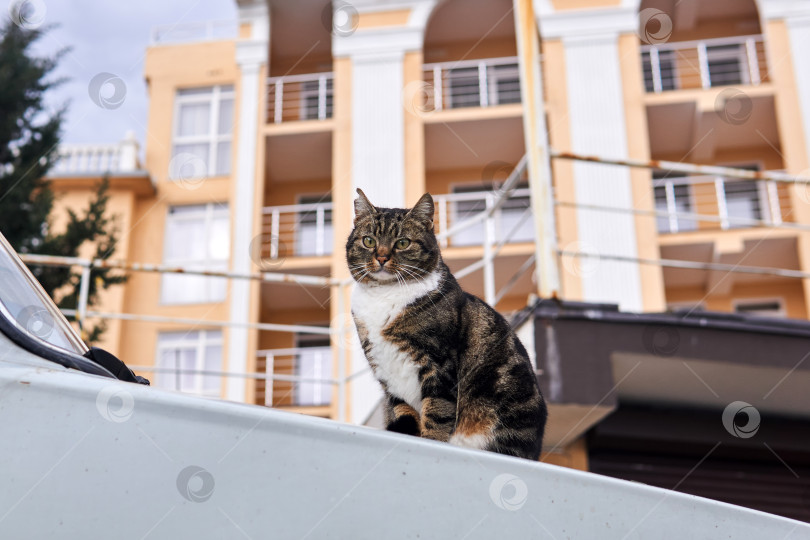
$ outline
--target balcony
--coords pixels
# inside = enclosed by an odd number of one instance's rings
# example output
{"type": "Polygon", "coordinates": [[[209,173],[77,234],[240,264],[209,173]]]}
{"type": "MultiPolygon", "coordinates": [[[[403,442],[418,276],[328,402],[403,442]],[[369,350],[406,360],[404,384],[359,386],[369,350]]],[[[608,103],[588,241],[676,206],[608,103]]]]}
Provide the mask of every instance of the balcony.
{"type": "Polygon", "coordinates": [[[486,107],[520,103],[521,99],[518,61],[516,57],[507,57],[476,60],[425,64],[423,79],[429,86],[425,111],[436,111],[469,107],[486,107]]]}
{"type": "MultiPolygon", "coordinates": [[[[262,232],[266,240],[262,247],[262,258],[266,260],[278,260],[291,256],[301,257],[330,255],[333,251],[332,202],[264,207],[262,232]]],[[[517,189],[501,208],[494,212],[492,218],[479,223],[442,241],[442,247],[482,246],[487,228],[492,232],[492,242],[497,243],[512,243],[533,242],[534,235],[530,211],[529,189],[517,189]]],[[[497,198],[497,193],[490,191],[475,191],[467,193],[444,194],[434,196],[436,215],[437,232],[448,230],[457,224],[493,206],[497,198]]]]}
{"type": "Polygon", "coordinates": [[[333,365],[333,356],[330,346],[303,347],[284,349],[274,349],[258,351],[259,358],[264,360],[266,379],[264,395],[264,405],[271,407],[289,406],[304,407],[315,407],[326,406],[331,403],[332,387],[337,382],[332,378],[333,365]]]}
{"type": "Polygon", "coordinates": [[[663,234],[707,230],[741,228],[782,224],[783,215],[789,214],[789,194],[784,186],[778,186],[775,182],[729,179],[720,177],[697,176],[693,177],[657,179],[653,181],[658,231],[663,234]]]}
{"type": "Polygon", "coordinates": [[[293,75],[268,78],[268,103],[267,122],[275,124],[286,122],[316,120],[323,120],[332,118],[333,112],[333,72],[328,72],[311,74],[293,75]]]}
{"type": "Polygon", "coordinates": [[[143,170],[138,157],[139,145],[133,133],[128,133],[125,139],[116,144],[60,144],[57,150],[58,158],[50,173],[52,176],[56,175],[60,176],[101,175],[108,173],[130,173],[143,170]]]}
{"type": "Polygon", "coordinates": [[[675,90],[694,89],[704,89],[721,86],[736,85],[758,85],[769,81],[768,68],[765,53],[765,47],[762,35],[755,35],[697,41],[668,43],[641,47],[642,63],[646,92],[657,93],[675,90]]]}

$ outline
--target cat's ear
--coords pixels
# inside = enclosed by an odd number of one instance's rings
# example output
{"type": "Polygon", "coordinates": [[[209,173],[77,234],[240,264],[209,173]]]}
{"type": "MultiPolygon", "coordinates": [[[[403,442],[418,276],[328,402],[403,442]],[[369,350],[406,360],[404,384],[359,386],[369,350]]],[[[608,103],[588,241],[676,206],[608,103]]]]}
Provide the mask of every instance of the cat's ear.
{"type": "Polygon", "coordinates": [[[408,216],[430,224],[432,226],[434,218],[434,203],[432,197],[429,193],[425,193],[408,213],[408,216]]]}
{"type": "Polygon", "coordinates": [[[377,209],[372,205],[361,189],[357,188],[358,198],[354,200],[355,216],[355,224],[360,218],[377,213],[377,209]]]}

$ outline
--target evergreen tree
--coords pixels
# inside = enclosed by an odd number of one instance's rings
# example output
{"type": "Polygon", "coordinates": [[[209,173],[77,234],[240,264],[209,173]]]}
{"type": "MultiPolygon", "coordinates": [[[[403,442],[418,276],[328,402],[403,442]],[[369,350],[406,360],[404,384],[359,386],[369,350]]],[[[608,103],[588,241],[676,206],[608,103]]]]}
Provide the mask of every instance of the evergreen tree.
{"type": "MultiPolygon", "coordinates": [[[[51,58],[39,58],[32,55],[30,48],[43,34],[42,29],[24,29],[7,20],[1,31],[0,44],[0,121],[0,231],[18,252],[78,257],[80,248],[88,242],[95,246],[94,258],[106,259],[111,256],[117,241],[117,229],[105,210],[109,199],[107,178],[99,184],[98,191],[82,213],[69,210],[65,230],[57,234],[51,230],[49,218],[54,205],[54,196],[45,177],[55,162],[65,108],[52,112],[47,111],[44,102],[45,94],[64,81],[50,78],[65,50],[51,58]]],[[[65,267],[33,267],[32,271],[50,296],[56,299],[60,308],[75,309],[78,305],[80,274],[77,270],[65,267]]],[[[87,305],[97,302],[100,290],[114,284],[122,283],[126,278],[106,270],[92,270],[87,305]]],[[[104,328],[103,322],[91,329],[85,328],[85,340],[92,342],[98,339],[104,328]]]]}

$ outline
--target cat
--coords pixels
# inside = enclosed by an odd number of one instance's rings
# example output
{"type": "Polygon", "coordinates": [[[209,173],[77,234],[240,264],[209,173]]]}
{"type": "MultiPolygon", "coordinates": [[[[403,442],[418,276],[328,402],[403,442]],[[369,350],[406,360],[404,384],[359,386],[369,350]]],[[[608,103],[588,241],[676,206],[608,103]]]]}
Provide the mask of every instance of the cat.
{"type": "Polygon", "coordinates": [[[358,188],[353,226],[346,245],[346,256],[350,272],[356,283],[352,298],[352,314],[365,355],[384,392],[385,423],[388,430],[534,460],[539,458],[547,415],[547,409],[527,352],[503,316],[479,298],[464,292],[443,261],[434,231],[434,203],[429,193],[424,194],[412,209],[375,208],[358,188]]]}

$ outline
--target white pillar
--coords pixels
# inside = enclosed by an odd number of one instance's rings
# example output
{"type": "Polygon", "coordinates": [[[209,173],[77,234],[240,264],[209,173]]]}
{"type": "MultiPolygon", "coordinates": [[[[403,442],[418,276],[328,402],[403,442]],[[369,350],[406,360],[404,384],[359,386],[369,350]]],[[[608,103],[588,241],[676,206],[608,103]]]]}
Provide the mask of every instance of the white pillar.
{"type": "MultiPolygon", "coordinates": [[[[571,134],[571,152],[589,155],[600,155],[624,159],[628,157],[626,122],[619,49],[619,36],[624,33],[633,33],[637,25],[637,12],[632,8],[618,7],[609,9],[575,10],[543,14],[537,18],[544,39],[562,39],[564,47],[571,134]]],[[[640,271],[637,263],[586,259],[586,270],[581,273],[584,301],[617,303],[623,311],[639,311],[643,309],[640,271]]],[[[638,257],[634,215],[577,209],[578,251],[626,257],[638,257]]],[[[627,208],[633,208],[631,176],[628,168],[575,161],[574,168],[576,203],[627,208]]]]}
{"type": "Polygon", "coordinates": [[[810,62],[806,61],[807,52],[810,51],[810,3],[806,0],[759,0],[759,7],[763,24],[770,20],[784,19],[788,32],[794,71],[800,104],[800,114],[804,131],[807,153],[810,157],[810,62]]]}
{"type": "MultiPolygon", "coordinates": [[[[251,272],[251,261],[247,251],[253,236],[254,203],[256,179],[256,154],[259,126],[262,114],[259,108],[259,96],[263,82],[260,78],[261,67],[267,62],[269,38],[269,20],[266,4],[258,4],[240,9],[240,22],[250,22],[252,28],[250,37],[236,43],[236,60],[241,70],[239,115],[236,123],[238,144],[236,166],[231,175],[236,187],[230,214],[233,226],[231,272],[246,273],[251,272]]],[[[248,338],[248,328],[233,326],[228,331],[227,370],[234,373],[243,373],[247,372],[248,338]]],[[[250,301],[250,283],[246,280],[232,280],[230,286],[230,321],[239,324],[249,323],[250,301]]],[[[231,377],[227,382],[227,399],[241,402],[245,401],[246,383],[242,377],[231,377]]]]}
{"type": "MultiPolygon", "coordinates": [[[[404,75],[404,59],[407,52],[421,50],[428,18],[437,0],[407,0],[396,4],[396,9],[411,8],[411,13],[406,25],[359,29],[348,35],[344,31],[333,34],[333,54],[336,58],[347,57],[351,59],[352,71],[352,186],[363,190],[373,204],[384,207],[405,207],[405,145],[404,134],[405,110],[403,105],[404,75]]],[[[353,379],[350,387],[351,415],[350,422],[359,423],[365,421],[382,396],[379,384],[368,374],[353,379]]],[[[388,10],[380,0],[357,0],[351,4],[359,14],[388,10]]],[[[352,365],[347,374],[355,373],[368,367],[358,339],[351,352],[352,365]]]]}

